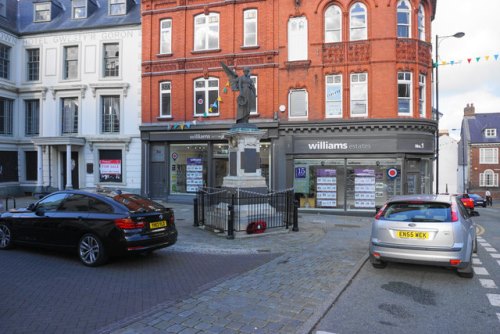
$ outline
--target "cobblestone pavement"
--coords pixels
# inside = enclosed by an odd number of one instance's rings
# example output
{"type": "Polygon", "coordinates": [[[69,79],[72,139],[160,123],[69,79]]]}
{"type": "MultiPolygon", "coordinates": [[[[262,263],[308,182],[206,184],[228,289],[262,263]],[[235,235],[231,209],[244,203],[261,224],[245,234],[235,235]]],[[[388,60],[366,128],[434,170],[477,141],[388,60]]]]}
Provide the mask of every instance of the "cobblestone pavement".
{"type": "MultiPolygon", "coordinates": [[[[348,284],[367,258],[371,218],[320,214],[308,214],[299,212],[299,232],[277,233],[267,233],[254,237],[244,237],[233,240],[193,226],[193,205],[162,203],[174,208],[179,236],[176,245],[158,252],[182,252],[212,254],[279,254],[276,258],[259,267],[222,282],[217,285],[176,302],[158,306],[144,312],[119,321],[100,329],[96,333],[130,334],[164,333],[309,333],[348,284]]],[[[18,199],[17,207],[22,207],[31,199],[18,199]]]]}
{"type": "Polygon", "coordinates": [[[367,258],[367,253],[371,219],[367,217],[353,217],[299,213],[299,232],[290,232],[283,234],[274,234],[230,240],[192,226],[192,206],[174,204],[179,234],[178,243],[165,251],[174,252],[233,253],[281,253],[279,257],[255,269],[231,279],[198,294],[151,314],[137,316],[112,325],[100,332],[118,334],[169,333],[308,333],[337,298],[367,258]]]}

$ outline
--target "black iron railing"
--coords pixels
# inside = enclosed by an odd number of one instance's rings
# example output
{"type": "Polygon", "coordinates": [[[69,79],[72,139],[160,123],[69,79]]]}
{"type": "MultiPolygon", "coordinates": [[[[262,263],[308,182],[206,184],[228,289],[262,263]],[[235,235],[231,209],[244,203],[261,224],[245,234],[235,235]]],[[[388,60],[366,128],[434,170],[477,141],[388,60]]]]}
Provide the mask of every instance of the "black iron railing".
{"type": "Polygon", "coordinates": [[[293,231],[298,231],[297,216],[297,205],[294,199],[294,193],[293,189],[289,189],[282,191],[264,193],[260,193],[236,189],[214,188],[202,188],[198,192],[194,202],[194,225],[197,226],[203,225],[213,230],[227,233],[229,239],[234,237],[234,233],[244,231],[251,233],[262,233],[269,229],[288,228],[293,225],[293,231]],[[255,227],[256,231],[251,230],[255,227]]]}

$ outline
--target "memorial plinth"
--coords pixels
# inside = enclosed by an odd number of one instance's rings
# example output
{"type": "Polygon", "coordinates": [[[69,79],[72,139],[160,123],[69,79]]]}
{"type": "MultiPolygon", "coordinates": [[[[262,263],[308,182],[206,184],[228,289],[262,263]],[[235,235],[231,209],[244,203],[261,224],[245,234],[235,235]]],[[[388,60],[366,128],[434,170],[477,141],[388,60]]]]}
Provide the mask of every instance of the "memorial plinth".
{"type": "Polygon", "coordinates": [[[265,179],[261,174],[260,161],[260,140],[266,132],[258,129],[254,124],[246,123],[236,124],[223,136],[229,141],[229,174],[223,180],[222,188],[234,188],[256,192],[267,193],[267,187],[265,179]]]}

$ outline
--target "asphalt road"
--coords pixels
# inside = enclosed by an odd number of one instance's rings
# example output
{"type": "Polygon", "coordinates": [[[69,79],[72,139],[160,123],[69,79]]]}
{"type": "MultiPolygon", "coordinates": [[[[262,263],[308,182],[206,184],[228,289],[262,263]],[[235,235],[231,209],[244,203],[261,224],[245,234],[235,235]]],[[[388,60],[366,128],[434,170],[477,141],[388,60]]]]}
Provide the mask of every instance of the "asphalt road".
{"type": "Polygon", "coordinates": [[[149,256],[136,256],[117,259],[103,267],[89,268],[81,265],[76,254],[63,254],[52,251],[21,247],[0,253],[0,333],[85,333],[102,332],[113,328],[125,319],[129,321],[134,317],[142,317],[162,307],[214,286],[220,282],[256,267],[274,258],[274,254],[242,255],[221,255],[174,252],[169,249],[157,251],[149,256]]]}
{"type": "Polygon", "coordinates": [[[368,261],[352,282],[316,327],[314,333],[448,333],[500,333],[500,236],[500,209],[479,208],[480,216],[473,219],[479,226],[480,234],[478,255],[474,262],[475,277],[471,279],[460,278],[453,270],[444,268],[391,263],[384,269],[374,269],[368,261]]]}

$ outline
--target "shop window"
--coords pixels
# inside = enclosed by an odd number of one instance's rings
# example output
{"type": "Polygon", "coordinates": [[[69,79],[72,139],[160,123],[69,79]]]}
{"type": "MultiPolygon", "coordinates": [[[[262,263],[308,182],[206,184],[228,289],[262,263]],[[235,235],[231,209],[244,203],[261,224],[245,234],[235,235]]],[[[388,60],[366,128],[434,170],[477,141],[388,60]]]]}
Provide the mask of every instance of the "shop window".
{"type": "Polygon", "coordinates": [[[207,158],[208,156],[206,144],[179,144],[170,146],[170,194],[185,194],[197,192],[199,188],[207,185],[207,158]]]}
{"type": "Polygon", "coordinates": [[[397,5],[397,36],[400,38],[409,38],[411,30],[411,6],[407,0],[400,0],[397,5]]]}
{"type": "Polygon", "coordinates": [[[359,2],[353,5],[350,10],[350,41],[365,40],[367,39],[367,13],[366,6],[359,2]]]}
{"type": "Polygon", "coordinates": [[[408,116],[412,115],[412,72],[398,72],[398,115],[403,116],[408,116]]]}
{"type": "Polygon", "coordinates": [[[290,18],[288,24],[288,61],[294,61],[307,60],[308,56],[308,34],[307,19],[304,17],[297,17],[293,18],[290,18]]]}
{"type": "Polygon", "coordinates": [[[342,117],[342,75],[327,75],[326,78],[326,86],[325,84],[326,92],[325,90],[326,102],[325,113],[327,118],[334,117],[342,117]]]}
{"type": "Polygon", "coordinates": [[[122,150],[99,150],[99,182],[104,183],[120,183],[123,181],[122,172],[122,168],[123,164],[122,159],[122,150]]]}
{"type": "Polygon", "coordinates": [[[344,159],[327,159],[323,160],[315,159],[296,159],[294,162],[294,190],[299,200],[299,204],[301,208],[313,208],[344,209],[344,194],[345,184],[344,186],[345,172],[344,159]]]}
{"type": "Polygon", "coordinates": [[[329,43],[340,42],[342,41],[342,12],[338,6],[332,5],[334,6],[329,6],[325,12],[325,43],[329,43]]]}

